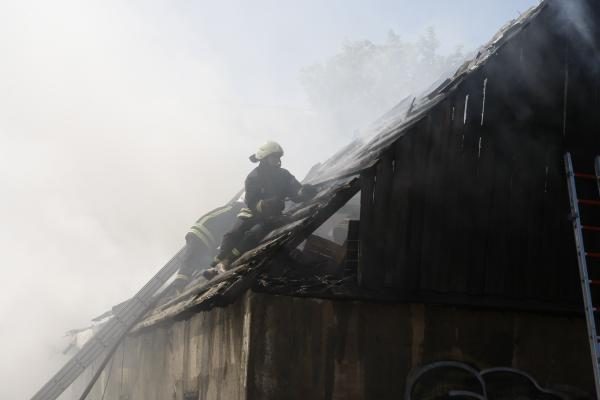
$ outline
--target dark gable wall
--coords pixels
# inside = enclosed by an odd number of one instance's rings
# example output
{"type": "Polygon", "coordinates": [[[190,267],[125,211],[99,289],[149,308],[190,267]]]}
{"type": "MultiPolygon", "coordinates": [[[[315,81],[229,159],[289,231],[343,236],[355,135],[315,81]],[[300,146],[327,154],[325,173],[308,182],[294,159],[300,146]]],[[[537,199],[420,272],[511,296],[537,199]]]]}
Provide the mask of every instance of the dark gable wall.
{"type": "MultiPolygon", "coordinates": [[[[579,307],[580,299],[576,259],[571,229],[562,155],[568,150],[574,154],[576,169],[590,173],[594,155],[600,154],[600,81],[598,71],[600,53],[594,46],[595,41],[582,40],[581,20],[575,26],[557,2],[551,2],[536,19],[502,48],[390,148],[377,165],[362,175],[361,254],[359,279],[363,287],[372,289],[393,288],[399,296],[411,300],[427,300],[457,303],[559,309],[579,307]]],[[[593,22],[597,11],[590,8],[584,14],[593,22]]],[[[587,38],[596,38],[598,33],[585,27],[587,38]]]]}

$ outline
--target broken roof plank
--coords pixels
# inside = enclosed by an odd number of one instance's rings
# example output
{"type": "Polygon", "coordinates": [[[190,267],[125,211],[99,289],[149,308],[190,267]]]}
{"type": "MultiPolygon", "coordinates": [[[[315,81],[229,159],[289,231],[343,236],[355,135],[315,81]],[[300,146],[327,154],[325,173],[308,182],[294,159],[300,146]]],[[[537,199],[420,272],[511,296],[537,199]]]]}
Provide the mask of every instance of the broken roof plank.
{"type": "Polygon", "coordinates": [[[258,273],[267,269],[271,260],[282,250],[296,247],[301,242],[359,191],[359,180],[353,177],[330,185],[321,191],[318,196],[308,203],[297,207],[295,215],[300,215],[300,219],[273,232],[268,239],[255,249],[246,253],[232,265],[232,269],[214,279],[191,288],[180,296],[155,309],[142,321],[134,327],[133,332],[139,331],[167,321],[181,315],[231,303],[242,293],[252,286],[258,273]],[[304,212],[307,208],[313,211],[308,216],[304,216],[304,212]]]}

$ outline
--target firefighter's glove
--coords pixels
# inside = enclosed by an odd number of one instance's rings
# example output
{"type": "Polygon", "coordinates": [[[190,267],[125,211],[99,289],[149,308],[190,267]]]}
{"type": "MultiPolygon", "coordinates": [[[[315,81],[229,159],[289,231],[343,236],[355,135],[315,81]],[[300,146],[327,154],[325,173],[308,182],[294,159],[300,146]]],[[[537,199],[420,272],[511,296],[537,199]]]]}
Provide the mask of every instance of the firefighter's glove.
{"type": "Polygon", "coordinates": [[[257,203],[256,210],[262,215],[267,217],[271,216],[275,216],[280,215],[283,210],[285,206],[284,201],[278,198],[273,198],[269,199],[261,200],[257,203]]]}
{"type": "Polygon", "coordinates": [[[299,198],[303,201],[313,198],[317,193],[317,190],[315,186],[308,184],[304,184],[306,185],[302,185],[302,186],[298,193],[299,198]]]}

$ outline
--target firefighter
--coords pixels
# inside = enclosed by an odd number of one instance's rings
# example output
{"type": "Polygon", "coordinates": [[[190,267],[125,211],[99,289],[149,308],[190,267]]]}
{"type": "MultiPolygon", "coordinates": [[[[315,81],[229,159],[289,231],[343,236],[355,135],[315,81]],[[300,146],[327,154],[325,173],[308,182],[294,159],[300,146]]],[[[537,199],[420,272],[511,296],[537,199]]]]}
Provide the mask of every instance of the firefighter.
{"type": "Polygon", "coordinates": [[[296,202],[302,202],[314,196],[316,191],[312,185],[301,185],[293,175],[281,166],[281,158],[284,152],[281,146],[275,142],[270,141],[261,146],[256,153],[249,157],[250,161],[259,165],[249,173],[245,181],[245,202],[247,207],[242,209],[238,215],[237,221],[231,230],[224,235],[219,252],[213,263],[214,267],[203,272],[204,276],[209,279],[226,270],[233,261],[246,251],[255,247],[266,234],[276,227],[282,225],[285,221],[283,214],[286,198],[296,202]]]}
{"type": "Polygon", "coordinates": [[[213,210],[207,214],[198,219],[185,236],[186,243],[183,256],[182,264],[169,290],[175,294],[179,293],[189,284],[192,279],[194,272],[203,270],[209,267],[218,251],[219,242],[223,235],[235,222],[236,218],[243,206],[243,202],[241,198],[239,200],[233,201],[226,205],[213,210]]]}

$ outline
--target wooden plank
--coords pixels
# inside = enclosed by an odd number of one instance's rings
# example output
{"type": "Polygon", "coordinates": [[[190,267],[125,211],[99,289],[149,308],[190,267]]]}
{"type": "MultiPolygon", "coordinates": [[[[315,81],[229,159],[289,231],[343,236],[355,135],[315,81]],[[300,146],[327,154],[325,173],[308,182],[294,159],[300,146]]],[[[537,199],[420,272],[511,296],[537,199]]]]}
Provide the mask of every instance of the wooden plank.
{"type": "Polygon", "coordinates": [[[432,156],[433,139],[432,134],[434,127],[438,122],[437,108],[427,117],[427,123],[424,130],[419,133],[419,142],[421,146],[417,147],[418,151],[418,177],[416,181],[416,194],[419,198],[418,205],[421,214],[420,218],[421,232],[419,241],[416,243],[419,260],[418,268],[419,276],[419,291],[431,291],[438,271],[435,271],[432,262],[432,249],[433,235],[436,229],[435,224],[431,215],[433,211],[435,198],[432,181],[434,172],[432,168],[433,161],[432,156]]]}
{"type": "Polygon", "coordinates": [[[428,133],[430,137],[430,147],[425,174],[427,203],[424,212],[424,224],[427,229],[427,233],[422,244],[422,257],[421,272],[428,275],[427,281],[428,287],[423,289],[440,292],[445,292],[449,290],[447,279],[450,273],[451,267],[448,263],[447,254],[447,228],[448,224],[446,195],[448,190],[453,189],[444,187],[447,172],[448,147],[451,112],[451,102],[447,100],[438,105],[433,112],[433,122],[428,133]]]}
{"type": "MultiPolygon", "coordinates": [[[[521,170],[527,166],[519,148],[515,148],[510,161],[511,172],[510,185],[510,195],[507,216],[508,232],[507,243],[508,247],[507,256],[507,268],[506,272],[507,278],[505,281],[504,294],[513,298],[522,298],[523,289],[524,283],[523,279],[524,255],[527,247],[526,224],[526,198],[527,194],[526,189],[527,185],[521,170]]],[[[519,132],[516,126],[512,132],[519,132]]]]}
{"type": "MultiPolygon", "coordinates": [[[[389,223],[391,198],[391,191],[393,175],[393,169],[394,155],[391,148],[383,154],[376,167],[374,199],[373,208],[373,227],[372,234],[373,262],[372,267],[373,284],[379,287],[384,286],[386,279],[386,274],[387,268],[385,255],[386,247],[386,240],[389,223]]],[[[390,278],[386,280],[389,282],[390,278]]]]}
{"type": "Polygon", "coordinates": [[[345,276],[352,276],[357,274],[359,261],[360,233],[360,220],[348,220],[348,231],[346,245],[346,251],[344,273],[345,276]]]}
{"type": "Polygon", "coordinates": [[[524,259],[520,269],[522,273],[519,280],[523,282],[521,297],[526,298],[540,298],[545,284],[553,278],[543,261],[543,252],[548,251],[542,247],[544,233],[548,224],[547,203],[545,194],[547,183],[547,173],[548,169],[547,154],[550,143],[550,136],[545,127],[548,119],[559,112],[560,96],[552,95],[552,85],[545,77],[549,69],[553,69],[550,64],[552,53],[544,58],[543,66],[539,57],[530,56],[532,52],[545,51],[539,48],[538,41],[542,38],[540,28],[530,29],[527,40],[523,45],[524,50],[527,55],[519,65],[522,85],[517,86],[517,95],[520,100],[519,106],[528,111],[527,118],[520,121],[518,129],[521,133],[521,144],[519,148],[523,155],[523,166],[528,165],[521,173],[524,177],[525,193],[524,203],[525,209],[527,246],[523,255],[524,259]],[[535,69],[535,74],[530,73],[535,69]]]}
{"type": "Polygon", "coordinates": [[[462,196],[459,190],[462,183],[464,143],[463,145],[465,102],[466,94],[463,89],[458,89],[452,99],[453,110],[451,114],[451,121],[447,147],[448,161],[445,181],[443,185],[447,209],[446,214],[446,235],[447,261],[448,267],[451,272],[448,278],[448,291],[453,292],[464,292],[466,288],[466,266],[463,247],[463,238],[464,216],[462,212],[462,196]]]}
{"type": "Polygon", "coordinates": [[[410,212],[409,203],[410,190],[412,186],[412,157],[413,145],[414,141],[412,132],[408,132],[407,134],[396,142],[394,146],[395,154],[395,166],[391,192],[393,204],[389,221],[388,234],[386,241],[386,259],[390,259],[385,264],[391,269],[390,274],[390,285],[395,288],[401,293],[405,293],[408,289],[406,276],[408,271],[407,256],[407,248],[409,235],[408,226],[410,212]]]}
{"type": "Polygon", "coordinates": [[[476,295],[483,295],[484,275],[483,260],[485,252],[485,216],[489,207],[484,201],[485,191],[488,183],[484,174],[481,157],[485,138],[481,123],[481,115],[483,107],[484,88],[486,84],[485,77],[482,70],[471,77],[469,88],[469,104],[465,122],[464,141],[464,179],[462,189],[465,193],[464,201],[465,221],[466,225],[465,236],[467,271],[467,284],[469,293],[476,295]]]}
{"type": "MultiPolygon", "coordinates": [[[[510,95],[511,133],[513,137],[513,164],[514,172],[511,217],[512,221],[509,254],[512,260],[512,287],[508,287],[509,293],[516,298],[535,298],[535,288],[539,286],[543,272],[540,260],[541,230],[544,216],[542,207],[545,176],[545,136],[540,127],[546,117],[543,105],[549,95],[540,95],[540,88],[548,88],[547,84],[541,85],[540,76],[544,73],[537,57],[523,56],[512,79],[515,83],[512,87],[510,95]],[[532,74],[532,67],[538,72],[532,74]]],[[[532,36],[536,30],[531,30],[527,39],[521,44],[524,54],[529,55],[532,51],[541,52],[532,36]]]]}
{"type": "Polygon", "coordinates": [[[543,289],[553,278],[550,272],[549,265],[543,261],[549,262],[544,255],[548,250],[543,247],[544,241],[544,235],[547,230],[551,220],[559,215],[552,216],[548,214],[549,208],[549,200],[546,195],[547,187],[547,174],[549,167],[546,157],[547,150],[550,143],[544,131],[535,132],[532,127],[531,134],[538,136],[537,141],[539,148],[530,156],[531,174],[531,181],[528,194],[529,204],[527,235],[529,239],[529,244],[527,249],[525,269],[527,267],[526,286],[524,296],[528,298],[534,298],[538,299],[542,297],[543,289]]]}
{"type": "Polygon", "coordinates": [[[410,216],[407,226],[408,231],[407,254],[406,260],[408,271],[406,278],[408,287],[410,292],[418,290],[421,286],[421,270],[422,242],[425,229],[423,223],[425,199],[425,176],[426,156],[430,147],[430,138],[426,133],[431,122],[431,117],[427,117],[416,126],[413,135],[414,143],[411,158],[412,169],[409,202],[410,216]]]}
{"type": "Polygon", "coordinates": [[[477,197],[482,208],[478,214],[478,231],[484,240],[479,243],[483,251],[475,253],[474,266],[479,265],[483,273],[478,284],[480,292],[485,295],[504,295],[504,285],[507,268],[515,262],[507,257],[507,241],[513,236],[509,231],[506,217],[510,210],[508,204],[512,186],[512,158],[506,156],[513,152],[512,148],[518,146],[518,142],[505,142],[507,133],[513,131],[512,120],[505,117],[510,111],[505,105],[514,103],[515,94],[511,93],[511,86],[505,83],[510,82],[515,71],[514,64],[522,59],[521,47],[509,44],[502,50],[502,54],[490,61],[483,72],[486,80],[484,114],[480,124],[480,137],[481,142],[478,169],[477,186],[482,188],[477,197]],[[507,68],[507,63],[512,68],[507,68]]]}
{"type": "MultiPolygon", "coordinates": [[[[484,262],[485,274],[484,291],[486,295],[496,295],[501,296],[505,295],[504,289],[507,272],[511,262],[507,255],[508,247],[508,242],[510,238],[509,224],[507,224],[507,216],[510,211],[509,204],[511,189],[511,174],[512,168],[510,164],[511,158],[506,156],[506,146],[503,140],[504,130],[509,128],[504,124],[491,126],[488,131],[489,136],[488,143],[493,154],[493,169],[488,172],[491,188],[490,208],[488,219],[488,230],[486,236],[486,250],[484,262]]],[[[492,104],[488,104],[490,118],[507,114],[498,87],[494,87],[492,82],[490,89],[496,88],[490,92],[492,104]]]]}
{"type": "Polygon", "coordinates": [[[373,255],[373,242],[372,231],[374,223],[374,211],[373,207],[374,203],[375,179],[375,169],[371,168],[362,172],[360,176],[361,198],[360,225],[360,237],[358,279],[358,284],[363,287],[368,288],[372,288],[377,287],[375,280],[373,265],[374,260],[373,255]]]}
{"type": "Polygon", "coordinates": [[[518,82],[522,77],[520,65],[525,54],[520,43],[506,45],[496,60],[490,63],[487,73],[489,78],[487,109],[489,136],[489,142],[493,155],[494,170],[491,178],[493,182],[491,206],[489,221],[490,230],[487,236],[487,254],[485,260],[485,293],[505,297],[513,294],[516,272],[519,268],[511,250],[514,246],[516,236],[514,231],[519,217],[515,217],[515,200],[513,190],[521,170],[515,167],[516,159],[515,155],[521,139],[517,122],[523,109],[519,103],[520,99],[519,84],[515,85],[507,84],[511,82],[518,82]]]}
{"type": "Polygon", "coordinates": [[[484,123],[486,116],[491,124],[499,121],[492,119],[498,115],[494,115],[494,89],[500,83],[488,75],[486,70],[480,82],[482,87],[481,112],[482,116],[477,121],[478,142],[477,147],[477,174],[474,182],[476,187],[475,200],[478,204],[476,214],[474,236],[478,239],[471,253],[471,262],[472,270],[475,275],[471,281],[472,285],[471,292],[486,295],[486,282],[488,253],[491,246],[490,242],[494,240],[493,233],[496,228],[491,222],[491,217],[494,200],[497,190],[494,179],[496,163],[494,147],[496,143],[493,134],[493,128],[484,123]]]}
{"type": "Polygon", "coordinates": [[[469,191],[473,174],[472,167],[470,160],[473,156],[472,147],[473,140],[469,131],[470,126],[469,122],[472,118],[473,104],[469,87],[464,87],[458,92],[462,95],[457,99],[460,106],[460,113],[455,120],[457,155],[454,170],[454,187],[455,195],[453,199],[454,213],[454,229],[451,255],[452,263],[455,272],[452,277],[452,285],[459,293],[467,290],[469,280],[469,257],[472,220],[472,200],[469,191]]]}
{"type": "Polygon", "coordinates": [[[543,221],[540,227],[542,233],[540,241],[540,251],[539,258],[540,272],[545,278],[542,282],[538,282],[537,298],[551,302],[556,301],[556,295],[558,287],[561,283],[562,269],[567,269],[567,265],[561,265],[557,262],[560,260],[558,247],[566,245],[559,240],[560,228],[560,219],[566,219],[563,212],[560,208],[561,203],[557,198],[563,195],[566,197],[566,193],[562,193],[560,189],[560,181],[564,180],[562,172],[562,167],[560,151],[558,146],[551,146],[548,150],[546,157],[547,172],[546,179],[544,183],[544,190],[542,204],[543,221]]]}
{"type": "Polygon", "coordinates": [[[514,118],[511,106],[515,101],[514,87],[508,83],[516,80],[519,73],[518,66],[523,58],[523,52],[520,43],[509,43],[500,53],[486,64],[486,79],[487,77],[485,111],[483,120],[484,150],[482,154],[482,168],[488,181],[489,189],[486,195],[488,204],[487,227],[485,234],[485,250],[482,267],[484,272],[483,292],[487,295],[505,296],[505,284],[507,277],[507,272],[512,268],[513,262],[508,256],[508,242],[512,237],[508,215],[511,211],[509,202],[512,187],[513,161],[513,148],[519,145],[512,133],[515,129],[513,125],[514,118]]]}

